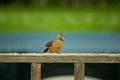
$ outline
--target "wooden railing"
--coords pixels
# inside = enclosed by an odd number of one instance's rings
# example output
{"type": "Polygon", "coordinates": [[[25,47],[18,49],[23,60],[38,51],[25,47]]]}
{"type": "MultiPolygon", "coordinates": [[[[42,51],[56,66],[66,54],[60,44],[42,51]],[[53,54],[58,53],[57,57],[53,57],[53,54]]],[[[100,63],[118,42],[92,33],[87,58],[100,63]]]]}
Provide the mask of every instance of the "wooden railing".
{"type": "Polygon", "coordinates": [[[31,63],[31,80],[41,80],[41,64],[44,63],[74,63],[74,80],[84,80],[84,69],[85,63],[120,63],[120,54],[96,54],[84,53],[86,54],[78,53],[71,53],[67,54],[69,53],[63,54],[64,53],[60,54],[44,54],[40,53],[42,54],[30,53],[25,54],[13,53],[9,53],[5,54],[7,53],[3,54],[5,53],[0,53],[0,62],[14,63],[18,62],[16,63],[31,63]]]}

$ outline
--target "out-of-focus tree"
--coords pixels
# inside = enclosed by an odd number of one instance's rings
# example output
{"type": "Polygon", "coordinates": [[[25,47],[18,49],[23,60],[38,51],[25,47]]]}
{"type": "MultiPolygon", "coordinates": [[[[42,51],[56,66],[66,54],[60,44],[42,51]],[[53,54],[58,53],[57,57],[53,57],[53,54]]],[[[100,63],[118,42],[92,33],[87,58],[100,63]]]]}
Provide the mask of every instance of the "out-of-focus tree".
{"type": "Polygon", "coordinates": [[[78,7],[79,5],[80,0],[70,0],[71,5],[75,7],[78,7]]]}
{"type": "Polygon", "coordinates": [[[83,1],[82,5],[85,7],[105,7],[107,3],[107,1],[105,0],[81,0],[83,1]]]}
{"type": "Polygon", "coordinates": [[[91,6],[95,7],[99,7],[103,8],[109,6],[118,6],[119,8],[120,0],[0,0],[0,6],[4,5],[7,6],[5,5],[10,6],[8,5],[13,6],[24,6],[22,5],[27,6],[39,7],[37,8],[42,7],[47,7],[56,6],[60,6],[63,7],[61,6],[65,7],[64,6],[68,7],[72,7],[70,6],[75,7],[83,6],[86,7],[91,7],[91,6]]]}
{"type": "Polygon", "coordinates": [[[19,4],[19,0],[13,0],[12,4],[10,5],[18,5],[19,4]]]}
{"type": "Polygon", "coordinates": [[[47,7],[48,5],[48,0],[40,0],[40,6],[43,7],[47,7]]]}
{"type": "Polygon", "coordinates": [[[103,8],[106,7],[107,3],[106,0],[99,0],[99,7],[103,8]]]}
{"type": "Polygon", "coordinates": [[[40,0],[31,0],[31,5],[34,7],[40,7],[40,0]]]}
{"type": "Polygon", "coordinates": [[[11,0],[11,3],[9,3],[10,5],[17,6],[26,5],[24,6],[30,5],[31,1],[32,0],[11,0]]]}
{"type": "Polygon", "coordinates": [[[60,0],[60,4],[63,8],[64,7],[68,5],[68,0],[60,0]]]}

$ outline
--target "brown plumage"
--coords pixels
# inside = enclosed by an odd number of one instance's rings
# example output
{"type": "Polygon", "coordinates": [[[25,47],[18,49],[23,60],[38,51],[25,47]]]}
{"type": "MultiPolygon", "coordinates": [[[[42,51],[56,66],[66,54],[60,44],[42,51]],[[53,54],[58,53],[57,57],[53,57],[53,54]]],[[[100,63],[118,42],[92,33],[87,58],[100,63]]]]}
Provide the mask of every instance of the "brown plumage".
{"type": "Polygon", "coordinates": [[[45,46],[46,46],[46,49],[42,52],[46,53],[49,49],[50,52],[58,52],[62,47],[64,40],[63,36],[62,38],[62,33],[59,33],[56,39],[48,42],[45,46]]]}

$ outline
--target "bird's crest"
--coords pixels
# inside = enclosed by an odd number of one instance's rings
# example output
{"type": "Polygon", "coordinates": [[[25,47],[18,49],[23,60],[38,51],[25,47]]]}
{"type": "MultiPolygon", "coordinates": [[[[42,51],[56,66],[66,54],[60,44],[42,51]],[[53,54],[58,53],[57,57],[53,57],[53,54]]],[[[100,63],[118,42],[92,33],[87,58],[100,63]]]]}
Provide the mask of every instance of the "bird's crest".
{"type": "Polygon", "coordinates": [[[62,33],[61,31],[58,35],[58,37],[62,37],[62,33]]]}

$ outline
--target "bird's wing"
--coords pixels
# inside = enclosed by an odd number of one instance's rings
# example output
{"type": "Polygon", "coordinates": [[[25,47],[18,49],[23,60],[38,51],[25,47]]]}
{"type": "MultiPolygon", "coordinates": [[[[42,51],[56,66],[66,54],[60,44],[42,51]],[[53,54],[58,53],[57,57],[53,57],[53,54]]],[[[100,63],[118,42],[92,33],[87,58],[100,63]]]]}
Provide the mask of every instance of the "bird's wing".
{"type": "Polygon", "coordinates": [[[53,42],[54,41],[50,41],[44,46],[48,47],[52,46],[53,42]]]}

